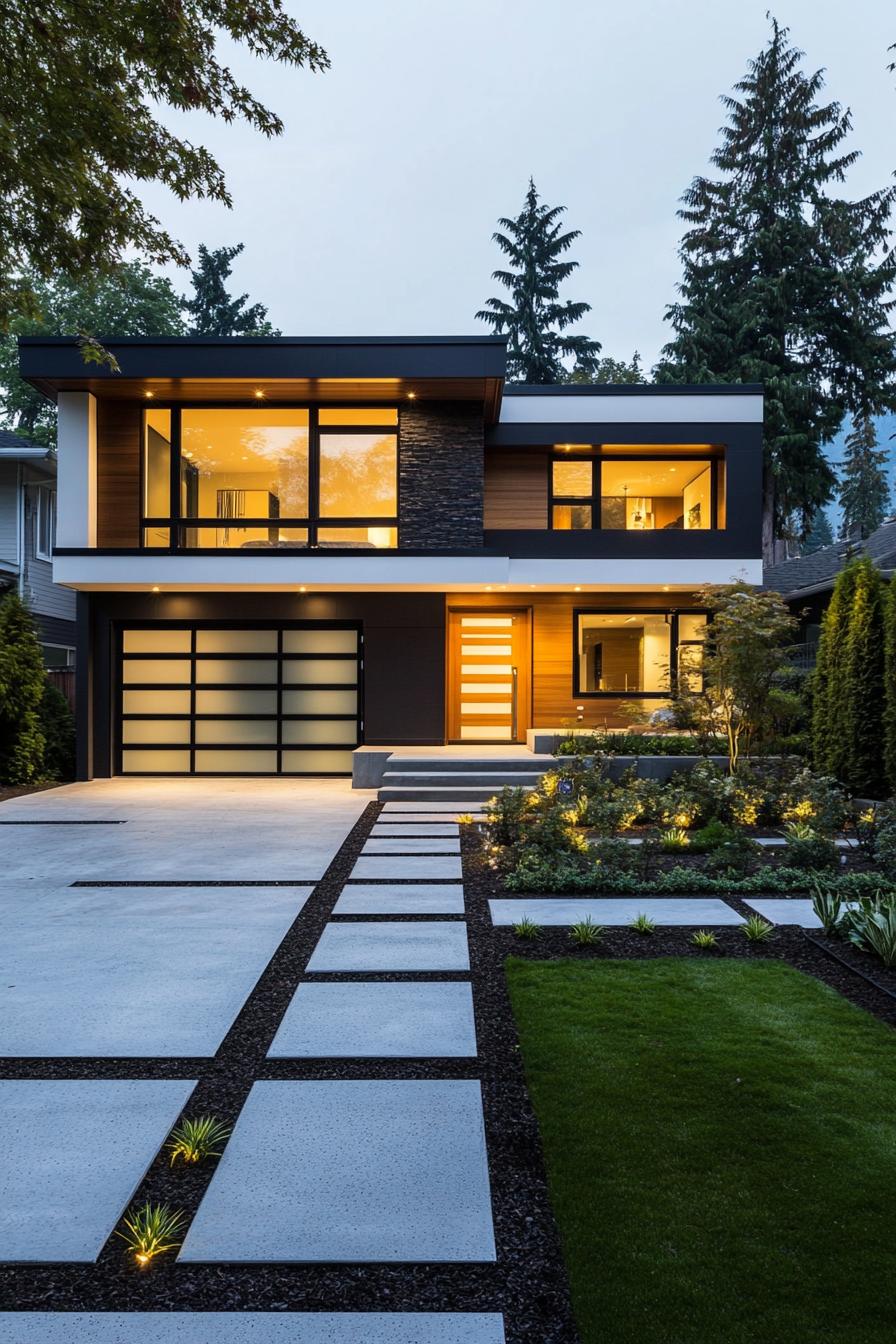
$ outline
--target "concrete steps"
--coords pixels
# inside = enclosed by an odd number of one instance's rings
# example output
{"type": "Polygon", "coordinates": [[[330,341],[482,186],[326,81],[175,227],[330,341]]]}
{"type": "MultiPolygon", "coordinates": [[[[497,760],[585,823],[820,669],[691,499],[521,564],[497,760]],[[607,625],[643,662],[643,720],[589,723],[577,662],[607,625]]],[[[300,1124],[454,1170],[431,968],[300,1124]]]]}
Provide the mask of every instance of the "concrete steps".
{"type": "Polygon", "coordinates": [[[416,801],[485,802],[503,787],[534,787],[543,773],[555,764],[553,757],[528,755],[503,758],[495,757],[391,757],[377,795],[380,801],[416,801]]]}

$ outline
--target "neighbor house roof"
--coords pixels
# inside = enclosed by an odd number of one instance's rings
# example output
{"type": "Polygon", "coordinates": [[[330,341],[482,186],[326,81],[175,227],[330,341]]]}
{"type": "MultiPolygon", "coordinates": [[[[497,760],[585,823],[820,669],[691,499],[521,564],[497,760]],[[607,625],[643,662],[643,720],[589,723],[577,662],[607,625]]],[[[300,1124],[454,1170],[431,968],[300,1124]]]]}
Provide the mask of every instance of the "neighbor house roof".
{"type": "Polygon", "coordinates": [[[809,554],[784,561],[764,568],[763,585],[766,589],[779,592],[786,597],[804,595],[832,588],[838,575],[852,556],[867,554],[881,570],[896,569],[896,516],[888,519],[865,540],[840,541],[809,554]]]}

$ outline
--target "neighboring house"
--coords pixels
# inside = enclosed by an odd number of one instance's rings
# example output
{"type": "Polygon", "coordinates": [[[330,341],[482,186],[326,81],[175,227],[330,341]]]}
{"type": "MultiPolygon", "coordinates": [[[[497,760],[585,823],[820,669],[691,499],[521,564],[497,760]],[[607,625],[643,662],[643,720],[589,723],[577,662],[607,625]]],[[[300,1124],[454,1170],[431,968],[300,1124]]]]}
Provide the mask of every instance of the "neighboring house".
{"type": "Polygon", "coordinates": [[[15,588],[27,602],[35,618],[47,668],[60,669],[74,666],[76,597],[72,590],[53,583],[52,558],[56,518],[56,458],[53,452],[31,444],[16,434],[0,429],[0,591],[15,588]]]}
{"type": "Polygon", "coordinates": [[[79,595],[80,774],[344,774],[357,744],[525,743],[528,729],[622,723],[624,703],[638,700],[647,714],[668,696],[670,675],[699,680],[699,640],[706,620],[695,593],[704,582],[761,581],[762,396],[759,387],[505,386],[506,345],[500,337],[348,339],[108,339],[123,372],[84,366],[74,340],[29,338],[19,342],[22,375],[59,404],[60,507],[54,577],[79,595]]]}
{"type": "Polygon", "coordinates": [[[865,540],[841,540],[807,555],[790,559],[764,569],[763,585],[766,589],[779,592],[785,599],[792,612],[800,621],[800,642],[804,644],[810,661],[817,646],[822,616],[829,603],[836,579],[850,557],[867,554],[888,579],[896,569],[896,516],[889,518],[865,540]]]}

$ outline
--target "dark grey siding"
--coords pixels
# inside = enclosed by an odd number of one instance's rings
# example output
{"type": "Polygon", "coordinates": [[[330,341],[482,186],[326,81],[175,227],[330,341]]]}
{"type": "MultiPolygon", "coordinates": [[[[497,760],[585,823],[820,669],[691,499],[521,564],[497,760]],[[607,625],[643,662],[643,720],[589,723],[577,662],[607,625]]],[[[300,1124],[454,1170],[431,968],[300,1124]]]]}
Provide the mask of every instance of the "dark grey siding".
{"type": "Polygon", "coordinates": [[[482,406],[465,403],[436,403],[404,404],[400,416],[399,483],[399,546],[403,549],[479,549],[483,546],[484,430],[482,406]]]}

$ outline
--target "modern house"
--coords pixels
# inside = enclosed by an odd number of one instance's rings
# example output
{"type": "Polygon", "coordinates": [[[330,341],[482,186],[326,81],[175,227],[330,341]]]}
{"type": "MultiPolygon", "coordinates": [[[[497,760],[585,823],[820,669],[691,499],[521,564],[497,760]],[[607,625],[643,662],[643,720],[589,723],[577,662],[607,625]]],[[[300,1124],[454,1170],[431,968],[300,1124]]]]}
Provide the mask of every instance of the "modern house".
{"type": "Polygon", "coordinates": [[[699,641],[705,618],[694,593],[704,582],[761,581],[760,541],[762,396],[759,387],[505,386],[505,342],[493,337],[348,339],[149,339],[108,341],[122,372],[84,365],[71,339],[21,339],[21,374],[58,404],[60,498],[54,580],[78,594],[80,774],[345,774],[357,745],[524,744],[531,729],[618,723],[626,701],[656,707],[668,695],[671,677],[699,678],[699,641]]]}
{"type": "Polygon", "coordinates": [[[53,452],[30,443],[16,434],[0,429],[0,593],[14,589],[26,600],[34,616],[46,668],[56,670],[73,668],[75,659],[76,595],[70,589],[53,584],[52,561],[56,520],[56,458],[53,452]]]}

